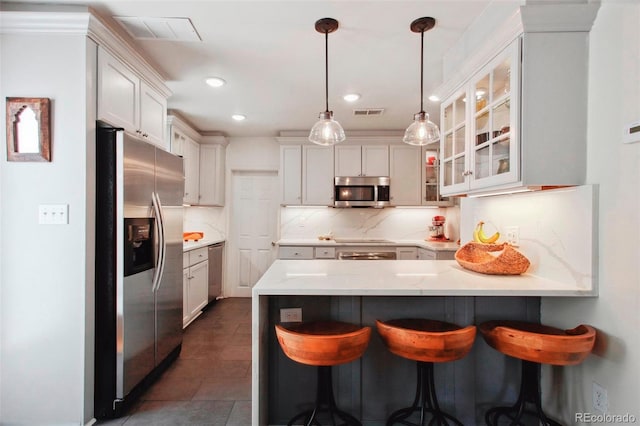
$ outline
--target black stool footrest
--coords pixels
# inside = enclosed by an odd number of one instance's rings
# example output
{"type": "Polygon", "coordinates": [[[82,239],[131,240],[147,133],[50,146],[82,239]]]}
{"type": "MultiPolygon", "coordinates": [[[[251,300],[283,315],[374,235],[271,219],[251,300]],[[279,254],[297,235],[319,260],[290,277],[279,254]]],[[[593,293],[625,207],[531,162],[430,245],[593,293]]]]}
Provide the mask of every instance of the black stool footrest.
{"type": "Polygon", "coordinates": [[[409,407],[403,408],[393,412],[387,421],[386,425],[391,426],[398,423],[410,426],[447,426],[452,425],[463,426],[463,423],[450,414],[441,412],[437,399],[434,381],[433,370],[433,363],[417,361],[417,380],[416,393],[413,404],[409,407]],[[414,423],[406,420],[415,413],[419,413],[419,423],[414,423]]]}
{"type": "Polygon", "coordinates": [[[318,414],[326,414],[332,425],[339,426],[362,426],[361,422],[357,420],[354,416],[339,409],[336,405],[333,392],[332,377],[332,371],[331,366],[319,366],[317,369],[317,389],[316,404],[314,408],[298,414],[289,421],[288,426],[300,424],[307,426],[317,425],[322,426],[318,419],[318,414]],[[336,417],[344,422],[342,423],[336,423],[336,417]],[[304,423],[297,423],[300,419],[304,423]]]}
{"type": "Polygon", "coordinates": [[[540,364],[528,361],[522,360],[521,383],[518,399],[514,405],[509,407],[494,407],[487,411],[485,415],[485,421],[488,426],[498,426],[501,417],[506,417],[509,423],[503,422],[505,424],[516,426],[525,425],[523,418],[527,416],[536,420],[536,425],[551,426],[562,426],[561,424],[547,417],[543,411],[541,405],[539,382],[540,370],[540,364]],[[531,409],[526,409],[528,404],[532,406],[531,409]]]}

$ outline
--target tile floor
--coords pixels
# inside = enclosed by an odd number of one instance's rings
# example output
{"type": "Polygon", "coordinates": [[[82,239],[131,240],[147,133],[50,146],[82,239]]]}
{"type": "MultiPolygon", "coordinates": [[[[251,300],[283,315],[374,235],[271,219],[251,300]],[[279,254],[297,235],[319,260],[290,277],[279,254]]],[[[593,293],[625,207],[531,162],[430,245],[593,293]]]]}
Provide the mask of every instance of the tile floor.
{"type": "Polygon", "coordinates": [[[217,301],[184,330],[182,352],[178,358],[150,389],[146,391],[127,415],[118,419],[97,422],[98,425],[194,425],[251,426],[251,298],[230,298],[217,301]]]}

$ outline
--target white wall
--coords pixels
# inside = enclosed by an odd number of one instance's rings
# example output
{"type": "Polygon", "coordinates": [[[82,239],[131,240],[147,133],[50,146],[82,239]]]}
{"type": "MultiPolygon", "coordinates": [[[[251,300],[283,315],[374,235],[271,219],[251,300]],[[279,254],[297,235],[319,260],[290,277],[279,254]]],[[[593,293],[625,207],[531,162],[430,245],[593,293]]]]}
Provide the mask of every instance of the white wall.
{"type": "Polygon", "coordinates": [[[596,382],[608,390],[609,406],[608,413],[622,415],[629,413],[636,416],[636,422],[640,422],[639,398],[640,388],[640,240],[640,144],[623,145],[621,136],[623,125],[640,119],[640,6],[638,2],[604,0],[590,34],[587,176],[588,183],[599,183],[599,297],[595,299],[542,299],[542,322],[570,328],[580,323],[587,323],[596,327],[599,331],[596,352],[581,366],[562,369],[562,374],[544,377],[547,387],[554,382],[554,391],[547,391],[547,405],[551,414],[561,415],[566,423],[575,425],[573,414],[579,411],[597,413],[592,406],[592,383],[596,382]]]}
{"type": "MultiPolygon", "coordinates": [[[[94,86],[86,84],[96,69],[87,63],[87,52],[93,49],[84,35],[12,35],[2,34],[2,59],[0,66],[0,97],[49,97],[51,101],[52,162],[48,163],[29,163],[7,162],[4,147],[0,159],[1,248],[0,303],[0,423],[41,424],[82,424],[92,417],[92,360],[93,353],[92,295],[88,289],[93,289],[93,165],[89,159],[93,157],[94,129],[88,126],[88,117],[94,113],[95,96],[87,95],[94,86]],[[69,204],[69,225],[38,225],[38,204],[69,204]],[[90,385],[91,393],[84,394],[90,385]]],[[[5,129],[5,113],[0,115],[0,128],[5,129]]]]}

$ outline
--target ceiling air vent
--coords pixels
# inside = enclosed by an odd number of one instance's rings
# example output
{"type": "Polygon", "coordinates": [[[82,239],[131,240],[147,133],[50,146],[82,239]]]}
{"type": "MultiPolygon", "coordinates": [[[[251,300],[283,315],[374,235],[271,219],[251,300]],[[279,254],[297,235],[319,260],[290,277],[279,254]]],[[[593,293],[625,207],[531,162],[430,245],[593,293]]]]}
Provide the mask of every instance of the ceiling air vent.
{"type": "Polygon", "coordinates": [[[120,17],[116,16],[113,18],[122,25],[133,38],[138,39],[160,40],[183,41],[201,41],[200,37],[189,18],[168,18],[146,17],[120,17]]]}
{"type": "Polygon", "coordinates": [[[383,114],[385,109],[381,108],[368,108],[366,109],[357,109],[353,110],[353,115],[356,116],[379,116],[383,114]]]}

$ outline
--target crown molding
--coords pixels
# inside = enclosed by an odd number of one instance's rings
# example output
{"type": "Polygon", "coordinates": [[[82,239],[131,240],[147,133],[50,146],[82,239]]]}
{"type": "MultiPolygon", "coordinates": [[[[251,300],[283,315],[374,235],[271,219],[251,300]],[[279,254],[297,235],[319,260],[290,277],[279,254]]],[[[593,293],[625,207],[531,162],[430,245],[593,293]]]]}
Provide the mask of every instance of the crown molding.
{"type": "Polygon", "coordinates": [[[589,32],[597,15],[600,5],[599,1],[590,3],[542,4],[529,4],[521,6],[521,13],[524,30],[526,32],[589,32]]]}
{"type": "Polygon", "coordinates": [[[35,5],[18,11],[14,8],[4,8],[0,12],[0,34],[41,34],[64,35],[83,35],[88,37],[124,63],[128,64],[148,84],[164,96],[168,98],[172,93],[164,82],[169,77],[158,71],[158,67],[136,50],[135,44],[127,40],[98,16],[95,11],[88,7],[68,7],[60,6],[46,7],[42,5],[35,5]]]}
{"type": "Polygon", "coordinates": [[[174,126],[184,133],[189,137],[199,143],[201,142],[202,136],[188,121],[181,116],[176,114],[173,110],[171,114],[167,115],[167,124],[170,126],[174,126]]]}
{"type": "MultiPolygon", "coordinates": [[[[493,30],[490,36],[483,44],[480,49],[470,52],[465,52],[465,60],[457,67],[455,73],[445,76],[446,81],[437,88],[433,93],[443,100],[452,95],[457,88],[466,83],[473,74],[489,62],[512,42],[525,33],[550,32],[589,32],[595,19],[600,6],[599,1],[589,3],[538,3],[522,5],[512,14],[493,30]]],[[[461,38],[459,43],[463,43],[474,35],[466,32],[461,38]]]]}
{"type": "MultiPolygon", "coordinates": [[[[467,52],[465,61],[458,66],[453,74],[446,76],[447,80],[432,92],[439,97],[441,101],[452,95],[454,91],[471,78],[474,73],[491,61],[494,57],[508,46],[523,33],[523,29],[520,10],[516,10],[516,12],[512,14],[491,32],[490,37],[483,43],[482,47],[472,52],[467,52]]],[[[470,35],[464,35],[463,38],[470,35]]]]}
{"type": "Polygon", "coordinates": [[[88,30],[90,14],[87,8],[85,11],[22,11],[4,10],[0,11],[0,34],[15,34],[36,33],[82,35],[86,35],[88,30]]]}

